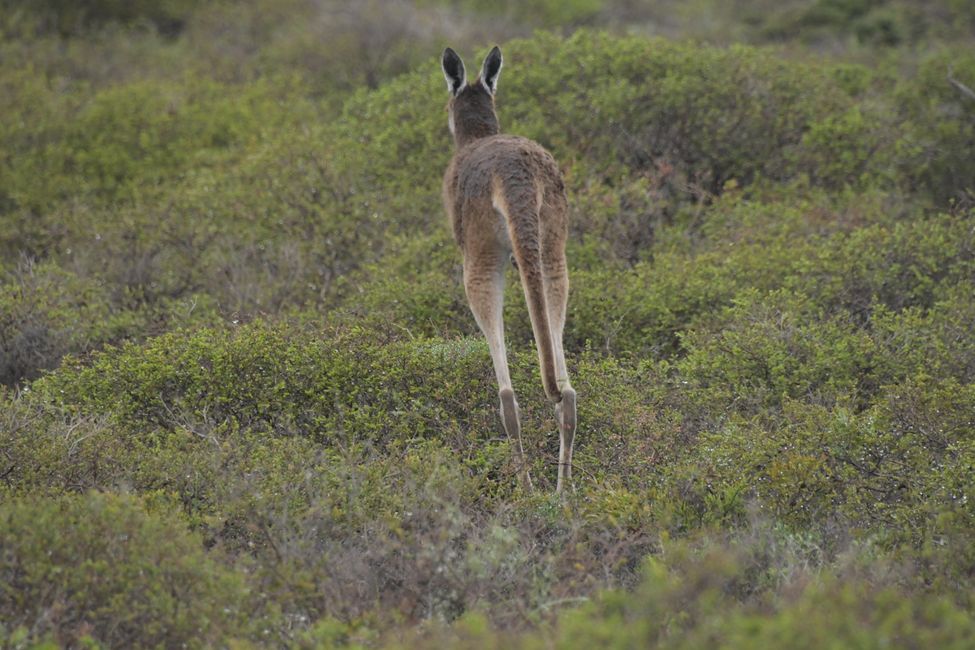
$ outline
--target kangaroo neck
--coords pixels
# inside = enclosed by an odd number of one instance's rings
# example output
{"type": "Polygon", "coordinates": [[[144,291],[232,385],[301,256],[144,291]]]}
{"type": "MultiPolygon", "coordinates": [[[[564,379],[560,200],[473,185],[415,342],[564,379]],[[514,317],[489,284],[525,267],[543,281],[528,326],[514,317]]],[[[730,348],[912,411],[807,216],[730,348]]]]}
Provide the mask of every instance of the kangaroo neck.
{"type": "Polygon", "coordinates": [[[492,115],[490,116],[469,116],[455,122],[454,138],[456,147],[459,149],[480,139],[500,134],[499,124],[496,117],[492,115]]]}

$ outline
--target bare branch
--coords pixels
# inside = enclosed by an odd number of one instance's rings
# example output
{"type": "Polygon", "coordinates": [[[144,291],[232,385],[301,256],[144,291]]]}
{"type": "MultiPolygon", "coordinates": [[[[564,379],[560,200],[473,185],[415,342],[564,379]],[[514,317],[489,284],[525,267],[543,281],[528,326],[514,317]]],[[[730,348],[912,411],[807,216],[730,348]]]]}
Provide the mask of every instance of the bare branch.
{"type": "Polygon", "coordinates": [[[975,91],[953,77],[953,69],[949,67],[947,78],[948,82],[951,84],[964,95],[975,102],[975,91]]]}

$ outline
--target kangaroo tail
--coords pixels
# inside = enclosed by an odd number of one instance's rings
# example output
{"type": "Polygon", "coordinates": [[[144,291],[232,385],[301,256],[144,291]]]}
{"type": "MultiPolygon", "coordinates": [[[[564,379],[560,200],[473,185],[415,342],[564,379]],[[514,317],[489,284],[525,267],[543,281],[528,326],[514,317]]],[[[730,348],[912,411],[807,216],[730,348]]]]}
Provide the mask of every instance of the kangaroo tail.
{"type": "Polygon", "coordinates": [[[531,321],[539,359],[543,386],[548,399],[553,402],[560,402],[562,397],[556,378],[554,348],[544,289],[540,251],[539,214],[544,196],[541,188],[530,182],[504,183],[495,177],[493,192],[493,205],[504,216],[514,255],[521,278],[531,321]]]}

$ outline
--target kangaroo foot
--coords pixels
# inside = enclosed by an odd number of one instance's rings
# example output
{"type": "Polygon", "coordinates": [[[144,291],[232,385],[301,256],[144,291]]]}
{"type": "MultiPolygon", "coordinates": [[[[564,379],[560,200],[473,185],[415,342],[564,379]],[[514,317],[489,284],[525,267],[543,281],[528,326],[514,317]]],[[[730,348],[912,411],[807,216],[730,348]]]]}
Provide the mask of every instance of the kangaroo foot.
{"type": "Polygon", "coordinates": [[[576,393],[574,389],[570,387],[563,389],[561,401],[557,403],[555,407],[557,420],[562,433],[569,432],[574,436],[576,425],[576,393]]]}
{"type": "Polygon", "coordinates": [[[519,473],[524,486],[529,491],[533,491],[533,486],[523,448],[520,433],[520,417],[518,405],[512,388],[504,388],[499,391],[501,414],[504,428],[509,438],[515,444],[519,473]]]}
{"type": "Polygon", "coordinates": [[[558,475],[556,492],[561,494],[564,486],[571,478],[573,444],[576,427],[576,393],[571,387],[563,389],[561,402],[557,403],[555,409],[560,431],[560,445],[558,475]]]}
{"type": "Polygon", "coordinates": [[[520,420],[519,409],[512,389],[506,388],[499,391],[501,416],[505,431],[509,437],[516,440],[520,440],[520,420]]]}

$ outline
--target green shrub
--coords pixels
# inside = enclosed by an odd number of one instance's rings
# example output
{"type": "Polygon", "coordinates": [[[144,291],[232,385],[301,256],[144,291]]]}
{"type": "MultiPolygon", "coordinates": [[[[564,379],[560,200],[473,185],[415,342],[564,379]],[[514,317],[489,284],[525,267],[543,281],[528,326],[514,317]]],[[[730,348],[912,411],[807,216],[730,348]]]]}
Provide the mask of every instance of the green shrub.
{"type": "MultiPolygon", "coordinates": [[[[175,503],[205,539],[258,562],[251,579],[261,597],[251,606],[270,634],[283,635],[289,624],[304,629],[316,620],[367,621],[359,631],[392,625],[374,606],[411,617],[451,619],[470,611],[486,612],[499,624],[519,608],[541,608],[547,599],[574,598],[604,584],[628,584],[640,557],[655,548],[656,530],[686,535],[708,526],[740,527],[756,507],[793,535],[812,534],[829,557],[842,550],[845,536],[874,540],[916,562],[925,580],[962,595],[972,556],[962,551],[972,514],[958,498],[967,488],[973,451],[967,443],[971,388],[947,376],[935,381],[909,375],[912,365],[885,363],[885,348],[850,321],[821,318],[802,295],[745,293],[678,364],[647,362],[636,367],[593,353],[573,359],[572,377],[581,397],[576,461],[577,494],[566,511],[544,498],[520,497],[509,447],[497,439],[493,376],[484,343],[430,339],[377,341],[374,329],[327,333],[255,323],[229,330],[182,332],[97,354],[86,364],[73,363],[30,385],[30,391],[7,410],[4,479],[10,493],[72,491],[91,487],[133,490],[161,503],[175,503]],[[430,578],[431,563],[453,567],[444,577],[430,578]]],[[[535,354],[526,348],[510,354],[533,474],[541,489],[551,488],[556,443],[550,409],[537,388],[535,354]]]]}
{"type": "Polygon", "coordinates": [[[720,329],[687,332],[684,342],[689,354],[680,364],[681,372],[693,380],[692,389],[700,394],[694,400],[717,407],[734,403],[741,412],[753,413],[775,407],[785,398],[799,398],[816,403],[857,405],[870,398],[869,389],[876,381],[870,374],[874,365],[874,344],[868,335],[842,319],[817,320],[815,308],[803,297],[778,294],[763,296],[745,294],[738,298],[720,329]]]}
{"type": "MultiPolygon", "coordinates": [[[[432,628],[385,647],[505,648],[583,648],[587,647],[718,648],[727,649],[782,646],[816,649],[835,642],[842,647],[878,648],[934,646],[963,649],[975,625],[969,612],[948,600],[933,595],[906,591],[888,578],[829,572],[815,573],[813,567],[801,565],[801,557],[793,557],[792,575],[783,576],[776,588],[750,593],[741,589],[745,583],[753,584],[755,571],[770,576],[777,570],[743,544],[747,538],[722,541],[711,538],[704,549],[681,543],[667,545],[661,556],[646,561],[639,585],[631,591],[615,590],[600,592],[587,603],[558,612],[550,626],[518,635],[490,628],[480,616],[470,615],[448,628],[432,628]]],[[[784,536],[764,532],[762,544],[790,544],[784,536]]],[[[780,548],[776,555],[779,560],[788,555],[780,548]]]]}
{"type": "Polygon", "coordinates": [[[92,642],[112,647],[133,645],[202,647],[238,634],[243,621],[241,607],[247,595],[240,577],[224,568],[207,555],[198,536],[189,533],[178,519],[164,513],[147,513],[140,502],[132,498],[94,493],[84,496],[53,499],[23,498],[0,503],[0,577],[0,609],[5,626],[17,636],[17,630],[28,629],[28,637],[40,640],[50,635],[64,645],[92,642]]]}
{"type": "MultiPolygon", "coordinates": [[[[441,109],[444,88],[428,66],[375,89],[362,89],[349,99],[340,118],[319,122],[331,109],[302,98],[301,83],[274,78],[240,87],[198,79],[130,82],[92,93],[72,85],[66,99],[27,79],[10,78],[15,92],[37,99],[40,109],[1,131],[13,154],[0,167],[5,196],[0,201],[13,225],[0,230],[0,242],[13,254],[54,255],[68,247],[79,273],[109,282],[115,304],[128,308],[205,292],[227,313],[247,319],[258,313],[278,313],[294,305],[337,306],[362,311],[346,277],[360,270],[355,285],[378,277],[393,254],[404,267],[429,251],[409,241],[442,243],[445,230],[439,196],[440,175],[452,151],[441,109]]],[[[899,146],[914,152],[910,128],[895,142],[890,108],[873,96],[879,83],[866,68],[788,63],[769,52],[745,48],[724,50],[581,31],[566,40],[549,34],[505,45],[508,67],[498,107],[506,129],[533,137],[552,148],[566,171],[573,203],[573,235],[584,249],[610,257],[612,269],[649,260],[667,228],[700,227],[705,205],[724,190],[753,192],[753,181],[790,180],[825,189],[918,182],[912,170],[892,173],[891,157],[899,146]],[[539,111],[535,97],[546,97],[545,110],[539,111]]],[[[577,341],[605,339],[605,322],[575,336],[577,341]]],[[[453,297],[433,300],[438,308],[457,305],[453,297]]],[[[613,279],[595,266],[597,286],[613,279]]],[[[673,350],[675,337],[651,345],[673,350]]]]}
{"type": "Polygon", "coordinates": [[[975,351],[970,334],[975,326],[975,303],[969,286],[963,281],[944,288],[940,293],[938,301],[929,309],[911,308],[895,313],[888,310],[878,310],[873,319],[877,339],[882,345],[889,364],[907,375],[923,374],[940,379],[952,378],[964,383],[971,383],[975,377],[975,351]]]}
{"type": "MultiPolygon", "coordinates": [[[[559,44],[553,37],[538,37],[513,49],[508,93],[515,97],[542,96],[551,98],[552,110],[540,112],[503,101],[500,109],[513,130],[537,138],[557,150],[579,150],[604,164],[621,163],[655,174],[671,174],[674,184],[689,183],[706,192],[718,193],[729,179],[747,185],[758,175],[782,179],[813,170],[802,137],[816,122],[843,114],[857,101],[834,83],[831,69],[784,63],[769,52],[749,48],[709,49],[659,41],[613,38],[605,34],[579,32],[559,44]]],[[[854,127],[858,136],[877,142],[875,126],[862,123],[854,127]]],[[[846,181],[847,166],[842,173],[821,177],[828,186],[846,181]]]]}
{"type": "MultiPolygon", "coordinates": [[[[231,428],[174,407],[172,428],[79,415],[65,422],[61,413],[18,402],[5,412],[2,443],[11,466],[0,466],[11,494],[73,491],[92,486],[135,491],[153,503],[179,505],[185,519],[208,541],[235,555],[254,558],[247,575],[256,596],[250,611],[272,635],[286,635],[288,626],[306,627],[321,617],[388,625],[392,616],[450,619],[472,608],[489,612],[493,620],[510,622],[518,609],[536,609],[550,593],[626,580],[650,545],[646,510],[635,495],[621,488],[588,493],[582,516],[569,519],[553,497],[520,495],[508,445],[497,440],[499,429],[480,431],[481,441],[453,438],[422,440],[415,437],[370,441],[366,433],[391,425],[404,411],[374,412],[370,419],[344,423],[350,430],[325,446],[296,430],[272,436],[258,429],[231,428]],[[607,575],[601,561],[613,556],[614,569],[607,575]]],[[[625,397],[610,397],[609,405],[595,400],[585,407],[592,435],[608,439],[608,426],[620,430],[610,450],[617,459],[633,463],[623,446],[641,444],[635,432],[624,433],[627,422],[618,410],[625,397]]],[[[554,478],[552,438],[541,440],[531,415],[545,400],[526,396],[522,400],[536,481],[550,488],[554,478]]],[[[580,454],[580,468],[601,473],[603,451],[596,445],[591,460],[580,454]]],[[[519,365],[536,363],[531,353],[518,356],[519,365]]],[[[591,391],[595,371],[579,387],[591,391]]],[[[288,408],[284,399],[271,408],[288,408]]],[[[481,357],[487,375],[489,359],[481,357]]],[[[603,373],[613,368],[602,361],[603,373]]]]}
{"type": "MultiPolygon", "coordinates": [[[[30,402],[63,418],[106,418],[111,425],[144,445],[181,444],[202,430],[200,444],[233,436],[238,432],[262,432],[285,438],[297,435],[337,449],[360,445],[388,449],[426,438],[437,439],[477,463],[478,448],[500,432],[496,411],[496,387],[486,344],[479,339],[429,339],[376,341],[370,330],[325,333],[258,322],[228,330],[203,329],[160,336],[144,344],[132,344],[94,354],[90,362],[73,361],[61,370],[31,384],[30,402]]],[[[611,448],[618,462],[626,462],[628,445],[642,445],[639,427],[649,413],[653,386],[625,365],[591,355],[570,359],[579,392],[593,396],[579,405],[586,424],[580,434],[580,453],[585,455],[586,437],[617,438],[611,448]]],[[[558,441],[540,433],[554,431],[554,413],[541,392],[536,354],[527,345],[508,354],[526,428],[528,455],[548,483],[552,474],[543,458],[555,456],[558,441]]]]}
{"type": "MultiPolygon", "coordinates": [[[[258,82],[244,90],[188,76],[179,83],[156,81],[133,82],[87,94],[83,86],[69,85],[68,100],[55,96],[42,99],[41,113],[9,127],[4,134],[11,153],[21,153],[5,160],[8,196],[19,206],[38,212],[48,211],[61,200],[82,196],[100,203],[152,196],[157,185],[174,180],[187,171],[216,164],[230,152],[257,141],[262,133],[289,120],[278,102],[290,93],[287,83],[258,82]]],[[[41,92],[28,86],[23,92],[41,92]]]]}
{"type": "Polygon", "coordinates": [[[513,2],[509,0],[501,2],[492,2],[485,0],[460,0],[463,4],[493,20],[508,17],[520,23],[528,22],[536,27],[555,28],[570,25],[584,23],[595,18],[605,3],[604,0],[574,0],[559,2],[551,0],[530,0],[526,2],[513,2]]]}
{"type": "Polygon", "coordinates": [[[35,378],[41,371],[54,368],[67,351],[84,352],[125,329],[128,318],[113,316],[102,287],[93,282],[87,282],[51,264],[35,265],[27,260],[0,286],[0,384],[11,385],[35,378]]]}
{"type": "Polygon", "coordinates": [[[970,89],[975,87],[975,57],[968,48],[946,50],[922,59],[916,77],[901,80],[894,93],[894,100],[902,115],[903,133],[900,139],[901,154],[897,160],[904,169],[902,173],[914,187],[925,189],[944,206],[954,201],[969,202],[975,183],[975,166],[970,153],[975,144],[975,101],[952,84],[952,79],[970,89]]]}
{"type": "Polygon", "coordinates": [[[21,384],[58,365],[65,354],[83,355],[108,343],[124,339],[139,339],[170,327],[194,325],[214,318],[215,310],[208,296],[196,294],[177,300],[162,299],[149,306],[133,303],[128,309],[113,304],[113,297],[104,283],[79,277],[50,262],[35,263],[25,258],[0,287],[0,383],[7,385],[21,384]]]}
{"type": "Polygon", "coordinates": [[[42,0],[38,2],[25,2],[15,0],[9,3],[12,9],[27,10],[33,12],[42,20],[46,31],[55,32],[63,36],[78,34],[92,27],[114,22],[125,23],[146,23],[165,33],[175,34],[180,31],[196,5],[201,4],[196,0],[165,0],[161,2],[152,2],[144,0],[133,2],[124,2],[117,0],[85,0],[78,2],[71,2],[63,0],[42,0]]]}

